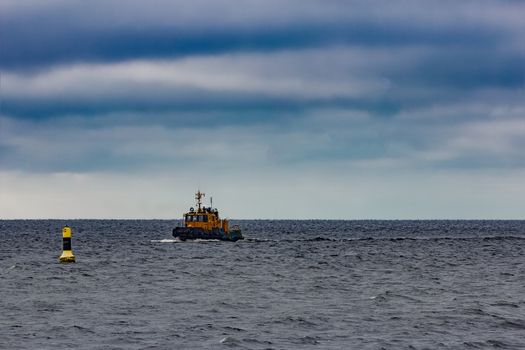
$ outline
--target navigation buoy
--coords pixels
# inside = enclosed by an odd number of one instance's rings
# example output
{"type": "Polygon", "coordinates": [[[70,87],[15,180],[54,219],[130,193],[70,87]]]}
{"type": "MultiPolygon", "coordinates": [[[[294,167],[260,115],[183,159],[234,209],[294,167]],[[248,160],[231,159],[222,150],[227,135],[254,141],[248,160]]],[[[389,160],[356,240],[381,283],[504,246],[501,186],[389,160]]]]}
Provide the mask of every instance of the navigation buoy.
{"type": "Polygon", "coordinates": [[[59,261],[63,263],[74,262],[75,262],[75,257],[72,252],[72,247],[71,242],[72,236],[70,227],[66,225],[63,229],[62,231],[63,237],[63,251],[60,257],[59,256],[59,261]]]}

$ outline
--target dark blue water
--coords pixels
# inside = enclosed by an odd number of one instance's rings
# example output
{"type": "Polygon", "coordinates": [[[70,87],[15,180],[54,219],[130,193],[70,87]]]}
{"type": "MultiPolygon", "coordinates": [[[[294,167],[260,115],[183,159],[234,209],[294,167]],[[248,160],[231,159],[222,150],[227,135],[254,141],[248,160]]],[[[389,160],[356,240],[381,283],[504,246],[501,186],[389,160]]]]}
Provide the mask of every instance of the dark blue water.
{"type": "Polygon", "coordinates": [[[0,349],[13,349],[233,349],[525,349],[525,221],[238,221],[247,240],[239,242],[177,242],[171,239],[170,232],[175,223],[167,221],[73,220],[37,220],[33,221],[0,221],[0,349]],[[73,249],[78,261],[74,264],[58,264],[61,251],[61,229],[66,223],[73,228],[73,249]]]}

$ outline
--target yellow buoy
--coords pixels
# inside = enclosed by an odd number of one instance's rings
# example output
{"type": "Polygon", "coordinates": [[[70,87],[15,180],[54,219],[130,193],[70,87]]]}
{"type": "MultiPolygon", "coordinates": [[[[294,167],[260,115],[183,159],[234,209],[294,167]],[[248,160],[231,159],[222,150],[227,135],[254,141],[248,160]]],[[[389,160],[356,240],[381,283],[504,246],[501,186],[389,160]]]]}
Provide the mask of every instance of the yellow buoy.
{"type": "Polygon", "coordinates": [[[59,261],[64,263],[71,262],[75,262],[75,257],[72,252],[72,248],[71,241],[72,238],[71,229],[69,226],[65,226],[62,231],[63,237],[63,251],[59,259],[59,261]]]}

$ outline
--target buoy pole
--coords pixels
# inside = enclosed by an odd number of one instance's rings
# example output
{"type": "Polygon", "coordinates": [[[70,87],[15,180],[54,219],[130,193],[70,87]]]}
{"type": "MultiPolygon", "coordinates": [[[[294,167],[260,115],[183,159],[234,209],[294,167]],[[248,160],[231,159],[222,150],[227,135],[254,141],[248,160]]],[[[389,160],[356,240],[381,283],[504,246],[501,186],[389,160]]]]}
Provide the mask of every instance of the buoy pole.
{"type": "Polygon", "coordinates": [[[66,225],[67,226],[63,227],[62,233],[63,241],[63,251],[59,259],[60,262],[63,263],[75,262],[75,257],[72,252],[72,246],[71,242],[72,236],[70,227],[66,225]]]}

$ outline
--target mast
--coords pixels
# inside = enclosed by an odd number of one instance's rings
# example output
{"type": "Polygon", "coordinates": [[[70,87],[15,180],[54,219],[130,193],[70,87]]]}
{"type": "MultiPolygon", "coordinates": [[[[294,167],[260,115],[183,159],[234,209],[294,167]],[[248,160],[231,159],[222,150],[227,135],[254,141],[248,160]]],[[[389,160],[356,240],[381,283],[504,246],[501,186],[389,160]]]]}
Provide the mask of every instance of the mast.
{"type": "Polygon", "coordinates": [[[202,211],[201,210],[201,200],[205,195],[205,193],[200,192],[200,190],[199,189],[195,196],[196,202],[197,200],[198,212],[202,211]]]}

